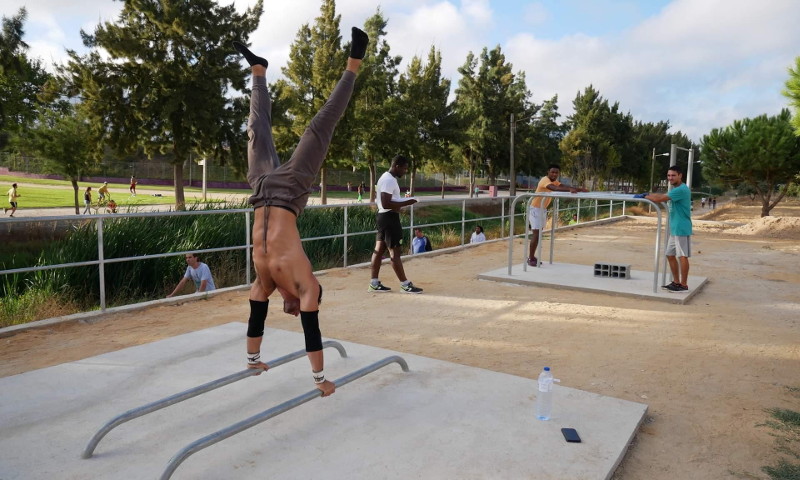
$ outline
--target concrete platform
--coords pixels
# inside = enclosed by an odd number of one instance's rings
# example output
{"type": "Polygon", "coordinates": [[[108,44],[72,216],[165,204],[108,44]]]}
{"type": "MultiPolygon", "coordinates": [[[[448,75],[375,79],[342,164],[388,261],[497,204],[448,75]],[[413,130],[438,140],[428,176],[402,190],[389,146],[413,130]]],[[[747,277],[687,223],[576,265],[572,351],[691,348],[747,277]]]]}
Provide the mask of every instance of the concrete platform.
{"type": "MultiPolygon", "coordinates": [[[[661,274],[658,278],[659,282],[657,292],[653,292],[653,272],[632,270],[631,278],[625,279],[594,276],[594,265],[582,265],[562,263],[551,264],[544,262],[538,267],[527,267],[527,271],[523,271],[523,264],[512,265],[512,275],[508,275],[508,265],[478,275],[478,279],[528,286],[541,286],[551,288],[562,288],[586,292],[601,293],[647,299],[680,304],[685,304],[701,291],[707,282],[707,277],[689,276],[688,281],[689,291],[684,293],[674,293],[661,289],[661,274]]],[[[667,274],[668,282],[672,275],[667,274]]]]}
{"type": "MultiPolygon", "coordinates": [[[[648,406],[556,385],[553,420],[545,422],[534,419],[535,380],[400,353],[412,370],[405,374],[397,364],[390,365],[340,388],[333,397],[316,399],[190,456],[175,472],[173,479],[352,479],[465,478],[608,479],[621,460],[646,411],[648,406]],[[559,429],[563,427],[576,427],[584,443],[565,443],[559,429]]],[[[245,323],[232,323],[61,365],[0,379],[0,479],[158,479],[172,455],[193,441],[313,389],[308,361],[303,358],[118,426],[101,441],[91,459],[79,458],[92,435],[111,418],[125,411],[243,369],[245,323]]],[[[336,379],[397,352],[342,341],[349,358],[341,358],[334,349],[326,349],[326,377],[336,379]]],[[[303,335],[267,328],[263,350],[267,361],[303,348],[303,335]]]]}

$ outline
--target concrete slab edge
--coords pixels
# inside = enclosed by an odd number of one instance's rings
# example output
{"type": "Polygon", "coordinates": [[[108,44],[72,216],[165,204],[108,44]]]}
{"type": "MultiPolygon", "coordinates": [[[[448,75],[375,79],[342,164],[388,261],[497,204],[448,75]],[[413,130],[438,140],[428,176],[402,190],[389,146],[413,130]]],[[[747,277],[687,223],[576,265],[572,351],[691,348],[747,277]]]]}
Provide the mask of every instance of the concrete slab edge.
{"type": "Polygon", "coordinates": [[[645,408],[635,428],[631,430],[629,437],[626,442],[624,447],[617,458],[605,479],[606,480],[611,480],[625,457],[632,444],[634,438],[639,431],[646,417],[649,408],[645,403],[645,408]]]}

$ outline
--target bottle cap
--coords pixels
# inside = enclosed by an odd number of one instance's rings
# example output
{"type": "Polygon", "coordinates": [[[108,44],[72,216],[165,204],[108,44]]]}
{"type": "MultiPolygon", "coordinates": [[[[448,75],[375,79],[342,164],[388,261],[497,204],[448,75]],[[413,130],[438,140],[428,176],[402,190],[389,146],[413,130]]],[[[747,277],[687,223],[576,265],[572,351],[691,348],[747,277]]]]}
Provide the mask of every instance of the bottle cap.
{"type": "Polygon", "coordinates": [[[548,366],[544,367],[544,371],[550,371],[550,367],[546,367],[548,366]]]}

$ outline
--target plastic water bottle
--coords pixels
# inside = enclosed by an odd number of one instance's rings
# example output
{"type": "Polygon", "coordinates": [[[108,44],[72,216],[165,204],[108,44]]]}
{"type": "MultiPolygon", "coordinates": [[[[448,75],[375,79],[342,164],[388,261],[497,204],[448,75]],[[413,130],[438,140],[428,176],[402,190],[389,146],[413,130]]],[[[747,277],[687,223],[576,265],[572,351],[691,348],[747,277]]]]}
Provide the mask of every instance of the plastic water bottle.
{"type": "Polygon", "coordinates": [[[537,419],[545,421],[550,419],[552,407],[552,403],[553,383],[559,380],[554,379],[549,367],[544,367],[538,378],[538,390],[536,402],[536,413],[537,419]]]}

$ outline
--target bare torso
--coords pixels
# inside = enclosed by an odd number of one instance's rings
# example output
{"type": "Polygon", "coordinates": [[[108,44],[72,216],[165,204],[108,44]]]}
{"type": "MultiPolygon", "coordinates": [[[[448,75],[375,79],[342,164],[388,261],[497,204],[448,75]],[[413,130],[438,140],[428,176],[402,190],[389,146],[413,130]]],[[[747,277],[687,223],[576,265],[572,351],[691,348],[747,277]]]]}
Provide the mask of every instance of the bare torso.
{"type": "Polygon", "coordinates": [[[301,311],[314,311],[318,309],[318,300],[319,290],[318,283],[313,273],[311,264],[303,249],[297,225],[297,217],[290,211],[277,207],[258,207],[254,213],[253,244],[253,259],[261,285],[268,297],[278,288],[286,301],[299,299],[301,311]],[[266,252],[264,246],[265,208],[269,209],[266,224],[266,252]]]}

